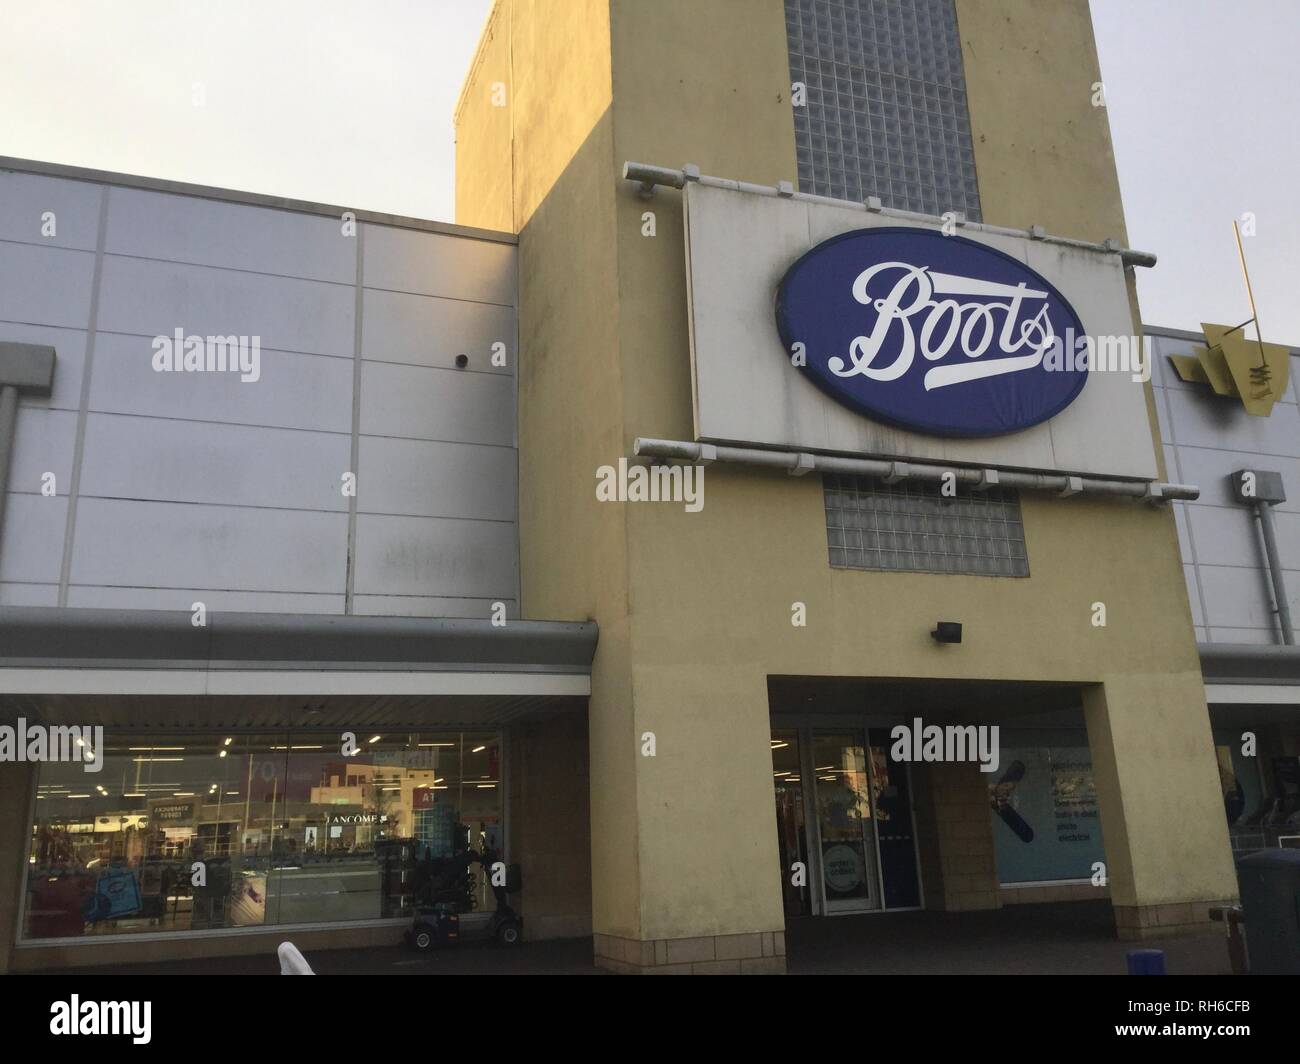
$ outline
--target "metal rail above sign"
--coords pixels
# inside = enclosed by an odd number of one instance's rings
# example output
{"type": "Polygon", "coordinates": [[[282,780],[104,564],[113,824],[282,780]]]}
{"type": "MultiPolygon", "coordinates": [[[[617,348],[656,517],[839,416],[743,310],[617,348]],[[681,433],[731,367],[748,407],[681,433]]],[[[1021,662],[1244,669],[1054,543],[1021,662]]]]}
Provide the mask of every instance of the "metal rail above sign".
{"type": "Polygon", "coordinates": [[[934,468],[996,469],[1047,477],[1070,488],[1070,478],[1137,485],[1120,493],[1144,496],[1161,474],[1146,392],[1151,354],[1133,318],[1125,267],[1154,264],[1155,256],[1119,246],[1050,236],[1039,227],[1018,230],[885,208],[874,196],[862,204],[797,193],[788,182],[772,187],[710,177],[689,166],[677,171],[628,162],[623,173],[647,194],[664,187],[682,189],[695,442],[726,448],[907,463],[934,468]]]}

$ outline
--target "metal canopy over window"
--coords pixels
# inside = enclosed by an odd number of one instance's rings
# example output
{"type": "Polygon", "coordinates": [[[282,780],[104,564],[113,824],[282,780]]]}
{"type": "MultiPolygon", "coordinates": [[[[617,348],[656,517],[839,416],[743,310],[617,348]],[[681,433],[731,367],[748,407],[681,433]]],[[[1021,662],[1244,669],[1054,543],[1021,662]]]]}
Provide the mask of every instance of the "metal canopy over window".
{"type": "Polygon", "coordinates": [[[14,716],[23,705],[54,713],[64,696],[79,715],[99,704],[112,716],[113,699],[132,698],[130,720],[148,719],[148,699],[167,698],[169,706],[190,705],[198,726],[233,705],[246,705],[249,723],[331,726],[331,720],[302,720],[288,711],[304,704],[337,709],[352,720],[358,705],[368,706],[376,721],[427,723],[429,696],[438,696],[449,720],[474,725],[501,720],[541,700],[586,697],[590,691],[590,670],[598,633],[595,624],[512,620],[500,627],[483,620],[214,613],[196,628],[187,612],[0,607],[0,695],[29,696],[26,703],[11,697],[0,703],[14,716]]]}

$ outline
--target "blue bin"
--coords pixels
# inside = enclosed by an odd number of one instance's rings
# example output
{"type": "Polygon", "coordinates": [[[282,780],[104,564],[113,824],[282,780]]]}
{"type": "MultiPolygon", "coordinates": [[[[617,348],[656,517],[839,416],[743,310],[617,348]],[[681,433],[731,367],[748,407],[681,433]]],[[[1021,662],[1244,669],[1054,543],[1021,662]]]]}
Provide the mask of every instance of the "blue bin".
{"type": "Polygon", "coordinates": [[[1151,949],[1130,950],[1127,954],[1128,975],[1165,975],[1165,956],[1163,950],[1151,949]]]}

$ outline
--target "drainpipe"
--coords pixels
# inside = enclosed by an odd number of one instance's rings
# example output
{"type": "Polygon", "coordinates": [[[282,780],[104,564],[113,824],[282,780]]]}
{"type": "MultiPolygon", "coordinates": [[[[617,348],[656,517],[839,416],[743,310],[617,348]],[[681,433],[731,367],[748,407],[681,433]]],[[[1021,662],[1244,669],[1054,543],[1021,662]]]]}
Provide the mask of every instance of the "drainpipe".
{"type": "Polygon", "coordinates": [[[1237,501],[1251,507],[1261,535],[1273,593],[1274,609],[1285,645],[1292,646],[1296,643],[1284,575],[1277,543],[1272,511],[1273,504],[1287,501],[1281,474],[1273,471],[1242,469],[1229,475],[1230,487],[1237,501]]]}
{"type": "Polygon", "coordinates": [[[1269,568],[1277,618],[1285,645],[1296,645],[1295,636],[1282,566],[1276,540],[1271,501],[1256,500],[1253,509],[1262,536],[1267,563],[1269,568]]]}
{"type": "Polygon", "coordinates": [[[48,396],[52,388],[55,359],[54,347],[4,342],[0,344],[0,543],[3,537],[5,506],[7,497],[9,468],[13,447],[17,415],[17,404],[20,391],[30,394],[48,396]]]}

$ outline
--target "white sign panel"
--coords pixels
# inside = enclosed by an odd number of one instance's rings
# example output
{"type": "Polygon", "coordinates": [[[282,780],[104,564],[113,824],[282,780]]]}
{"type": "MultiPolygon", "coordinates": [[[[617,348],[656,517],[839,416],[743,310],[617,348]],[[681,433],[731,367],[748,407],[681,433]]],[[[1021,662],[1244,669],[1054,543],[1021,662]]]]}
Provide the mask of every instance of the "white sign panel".
{"type": "Polygon", "coordinates": [[[690,184],[685,191],[688,281],[696,438],[702,441],[886,458],[1153,480],[1159,475],[1143,385],[1135,376],[1133,325],[1123,267],[1118,255],[1030,239],[914,224],[866,211],[690,184]],[[1121,368],[1082,369],[1076,355],[1093,342],[1113,365],[1117,351],[1125,352],[1121,368]],[[791,362],[798,344],[806,365],[791,362]]]}

